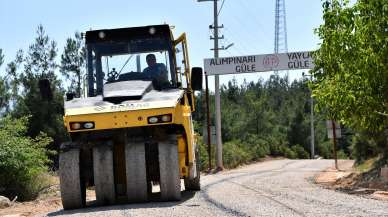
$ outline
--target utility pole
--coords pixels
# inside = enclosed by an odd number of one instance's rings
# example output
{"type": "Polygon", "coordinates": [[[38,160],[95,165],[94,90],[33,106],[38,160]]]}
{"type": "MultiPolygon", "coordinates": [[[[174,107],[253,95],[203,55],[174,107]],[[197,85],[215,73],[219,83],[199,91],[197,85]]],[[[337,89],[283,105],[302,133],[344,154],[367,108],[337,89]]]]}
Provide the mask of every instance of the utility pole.
{"type": "Polygon", "coordinates": [[[312,94],[312,90],[311,92],[310,99],[310,106],[311,106],[310,110],[311,114],[310,119],[311,119],[310,123],[311,131],[311,159],[314,159],[315,153],[315,140],[314,123],[314,102],[312,94]]]}
{"type": "Polygon", "coordinates": [[[209,75],[205,74],[205,78],[206,92],[206,104],[207,122],[207,142],[208,148],[208,162],[209,166],[208,171],[210,173],[212,169],[211,156],[211,134],[210,125],[211,127],[210,116],[209,99],[209,95],[208,80],[208,76],[209,75]]]}
{"type": "MultiPolygon", "coordinates": [[[[222,148],[221,126],[221,109],[220,96],[219,79],[219,75],[215,75],[215,100],[216,124],[215,122],[216,128],[216,166],[216,170],[223,170],[222,148]]],[[[210,37],[210,39],[214,40],[214,48],[211,50],[214,50],[214,58],[218,58],[219,56],[219,50],[220,50],[218,41],[219,39],[223,39],[223,36],[219,38],[218,30],[224,26],[218,26],[218,8],[217,4],[218,0],[198,0],[198,2],[213,1],[214,5],[213,11],[214,13],[214,22],[213,26],[210,26],[210,28],[214,29],[214,37],[210,37]]]]}
{"type": "MultiPolygon", "coordinates": [[[[313,101],[312,90],[310,90],[310,121],[311,135],[310,140],[311,138],[311,148],[310,146],[311,152],[311,159],[314,159],[315,153],[315,140],[314,123],[314,106],[313,101]]],[[[313,80],[313,76],[311,75],[306,75],[303,71],[302,76],[305,77],[310,77],[311,82],[313,80]]]]}

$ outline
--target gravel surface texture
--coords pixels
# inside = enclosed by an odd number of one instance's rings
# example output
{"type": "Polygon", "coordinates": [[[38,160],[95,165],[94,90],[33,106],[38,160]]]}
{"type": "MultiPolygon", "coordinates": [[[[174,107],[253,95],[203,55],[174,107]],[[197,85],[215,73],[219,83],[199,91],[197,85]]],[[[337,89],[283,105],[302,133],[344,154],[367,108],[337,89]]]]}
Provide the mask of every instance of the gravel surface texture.
{"type": "Polygon", "coordinates": [[[315,174],[333,165],[333,161],[327,160],[274,160],[242,167],[241,168],[210,175],[201,176],[202,191],[196,193],[188,192],[182,192],[182,200],[178,202],[154,202],[138,204],[121,205],[102,207],[93,207],[77,210],[65,211],[61,210],[47,214],[47,216],[148,216],[156,217],[161,216],[198,216],[202,217],[215,216],[315,216],[388,216],[388,202],[369,199],[321,188],[312,181],[315,174]]]}

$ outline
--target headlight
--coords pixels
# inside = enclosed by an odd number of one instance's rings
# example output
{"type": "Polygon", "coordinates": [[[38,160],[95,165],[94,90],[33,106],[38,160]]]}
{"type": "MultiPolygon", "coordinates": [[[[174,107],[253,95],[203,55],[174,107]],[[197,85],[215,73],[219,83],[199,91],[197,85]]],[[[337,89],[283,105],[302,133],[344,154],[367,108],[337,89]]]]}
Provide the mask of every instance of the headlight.
{"type": "Polygon", "coordinates": [[[163,114],[165,115],[154,116],[148,117],[148,122],[149,124],[164,123],[171,122],[172,120],[172,114],[163,114]]]}
{"type": "Polygon", "coordinates": [[[86,122],[88,123],[84,123],[83,127],[86,129],[90,129],[94,128],[94,123],[90,122],[86,122]]]}
{"type": "Polygon", "coordinates": [[[72,130],[79,130],[81,128],[81,124],[79,123],[71,123],[70,125],[72,130]]]}
{"type": "Polygon", "coordinates": [[[70,129],[72,130],[76,130],[91,129],[95,128],[95,126],[94,122],[70,122],[70,129]]]}
{"type": "Polygon", "coordinates": [[[150,117],[149,119],[148,117],[148,122],[152,124],[157,123],[158,122],[158,118],[156,117],[150,117]]]}
{"type": "Polygon", "coordinates": [[[170,122],[171,120],[171,115],[163,115],[161,118],[162,122],[170,122]]]}
{"type": "Polygon", "coordinates": [[[98,36],[102,39],[106,38],[105,37],[105,32],[101,31],[98,33],[98,36]]]}

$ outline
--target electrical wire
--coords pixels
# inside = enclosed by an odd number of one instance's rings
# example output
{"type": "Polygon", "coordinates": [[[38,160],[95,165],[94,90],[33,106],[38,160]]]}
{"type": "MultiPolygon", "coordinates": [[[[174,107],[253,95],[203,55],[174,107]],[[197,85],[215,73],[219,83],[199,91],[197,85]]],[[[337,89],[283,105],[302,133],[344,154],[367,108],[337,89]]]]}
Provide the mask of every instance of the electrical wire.
{"type": "Polygon", "coordinates": [[[266,33],[262,30],[264,29],[262,24],[261,23],[259,18],[252,12],[251,8],[247,6],[244,2],[246,0],[241,0],[240,2],[242,6],[243,8],[244,6],[244,11],[247,11],[250,16],[253,17],[253,18],[258,25],[260,27],[258,28],[261,33],[265,36],[264,38],[269,42],[271,41],[270,38],[267,33],[266,33]]]}
{"type": "MultiPolygon", "coordinates": [[[[244,38],[238,36],[232,31],[227,28],[224,28],[233,39],[235,42],[235,44],[237,44],[241,46],[241,48],[245,51],[245,55],[248,51],[252,51],[252,48],[256,53],[261,49],[258,49],[257,45],[256,47],[256,43],[246,44],[246,40],[243,40],[244,38]]],[[[254,39],[253,36],[252,39],[254,39]]]]}
{"type": "Polygon", "coordinates": [[[220,7],[219,12],[218,10],[217,16],[219,16],[223,8],[225,1],[226,0],[223,0],[220,7]]]}

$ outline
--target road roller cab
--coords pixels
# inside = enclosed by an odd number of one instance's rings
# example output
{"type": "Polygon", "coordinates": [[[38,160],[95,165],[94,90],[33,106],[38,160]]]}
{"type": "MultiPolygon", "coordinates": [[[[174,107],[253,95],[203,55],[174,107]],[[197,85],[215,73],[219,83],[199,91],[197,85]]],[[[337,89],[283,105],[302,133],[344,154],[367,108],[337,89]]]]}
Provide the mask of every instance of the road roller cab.
{"type": "Polygon", "coordinates": [[[62,144],[60,154],[59,169],[62,201],[65,209],[79,208],[85,205],[85,189],[89,186],[95,186],[97,203],[102,205],[120,202],[142,202],[151,200],[152,184],[160,184],[160,196],[162,201],[181,200],[181,179],[184,179],[185,190],[200,190],[198,156],[191,114],[194,110],[194,90],[202,90],[202,68],[190,69],[185,33],[175,40],[168,25],[155,25],[142,27],[88,31],[85,35],[85,42],[87,62],[87,98],[69,98],[65,103],[64,124],[71,137],[72,141],[62,144]],[[150,64],[149,57],[154,57],[154,62],[150,64]]]}

